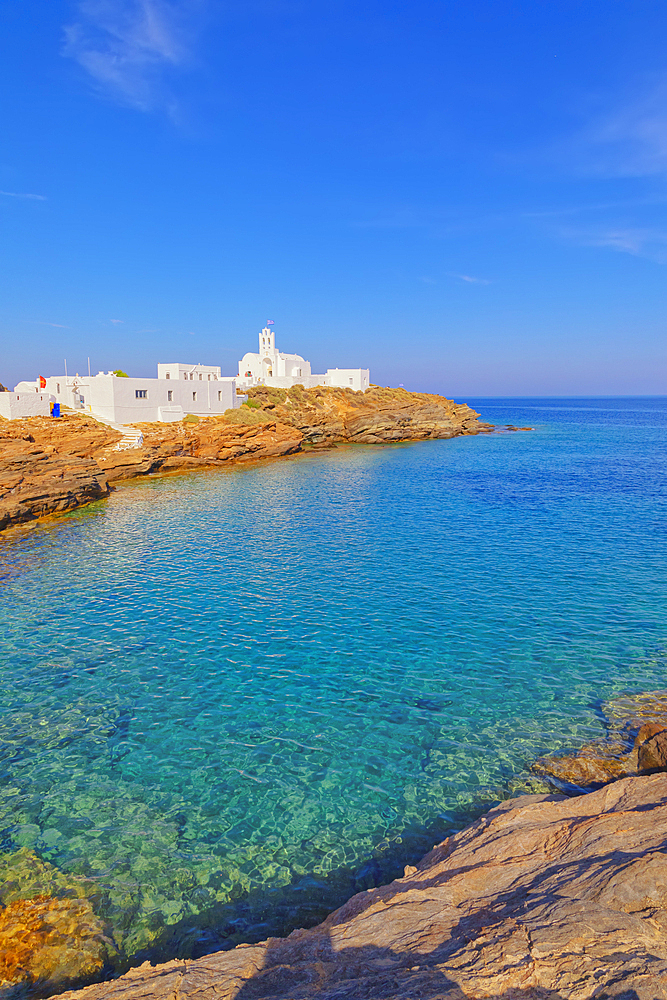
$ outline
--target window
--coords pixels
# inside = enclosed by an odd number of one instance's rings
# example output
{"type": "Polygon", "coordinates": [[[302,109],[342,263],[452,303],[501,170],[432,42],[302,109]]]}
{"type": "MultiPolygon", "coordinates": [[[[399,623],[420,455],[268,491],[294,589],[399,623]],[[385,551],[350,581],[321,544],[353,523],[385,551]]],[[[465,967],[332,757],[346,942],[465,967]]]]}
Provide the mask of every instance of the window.
{"type": "Polygon", "coordinates": [[[201,381],[203,380],[203,376],[202,373],[199,373],[199,380],[201,381]]]}
{"type": "Polygon", "coordinates": [[[213,378],[216,382],[218,380],[218,376],[215,374],[214,374],[213,378]]]}
{"type": "Polygon", "coordinates": [[[168,381],[170,378],[170,374],[168,371],[165,376],[165,377],[168,381]]]}
{"type": "Polygon", "coordinates": [[[147,397],[147,390],[142,390],[139,389],[135,390],[135,398],[138,399],[146,399],[147,397]]]}
{"type": "Polygon", "coordinates": [[[212,380],[211,379],[211,375],[209,372],[208,377],[208,381],[212,380]]]}
{"type": "Polygon", "coordinates": [[[192,393],[193,402],[197,400],[197,393],[196,391],[192,393]]]}
{"type": "Polygon", "coordinates": [[[184,372],[183,375],[184,379],[187,380],[188,378],[188,374],[184,372]]]}
{"type": "Polygon", "coordinates": [[[191,372],[189,377],[191,381],[194,377],[192,372],[191,372]]]}
{"type": "Polygon", "coordinates": [[[353,378],[350,378],[349,380],[349,384],[352,385],[353,385],[353,378]]]}
{"type": "Polygon", "coordinates": [[[172,402],[173,400],[173,392],[172,390],[168,390],[167,394],[168,402],[172,402]]]}
{"type": "Polygon", "coordinates": [[[222,401],[222,392],[220,391],[218,391],[218,401],[222,401]]]}
{"type": "Polygon", "coordinates": [[[57,394],[60,394],[60,383],[57,383],[57,394]]]}

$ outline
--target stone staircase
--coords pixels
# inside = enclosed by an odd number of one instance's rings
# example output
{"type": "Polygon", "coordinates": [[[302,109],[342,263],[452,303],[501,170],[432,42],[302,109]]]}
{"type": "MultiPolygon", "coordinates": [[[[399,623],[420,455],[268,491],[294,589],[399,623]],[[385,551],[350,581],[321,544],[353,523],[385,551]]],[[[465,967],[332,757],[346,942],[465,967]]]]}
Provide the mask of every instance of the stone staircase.
{"type": "Polygon", "coordinates": [[[121,432],[123,436],[119,442],[110,450],[115,451],[120,451],[137,448],[141,446],[143,442],[143,433],[135,428],[125,425],[108,422],[108,425],[121,432]]]}
{"type": "Polygon", "coordinates": [[[91,418],[112,428],[122,434],[121,440],[108,450],[115,452],[137,448],[141,447],[143,443],[143,433],[130,425],[125,425],[117,423],[93,413],[82,411],[70,411],[84,417],[91,418]]]}

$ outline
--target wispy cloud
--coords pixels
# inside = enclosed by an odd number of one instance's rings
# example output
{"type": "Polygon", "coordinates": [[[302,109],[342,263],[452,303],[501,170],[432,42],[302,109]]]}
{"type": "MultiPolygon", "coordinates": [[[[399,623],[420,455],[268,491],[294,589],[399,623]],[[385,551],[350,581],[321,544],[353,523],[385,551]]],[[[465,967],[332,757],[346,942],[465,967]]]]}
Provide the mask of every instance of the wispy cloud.
{"type": "Polygon", "coordinates": [[[667,231],[648,227],[601,227],[562,229],[559,235],[585,246],[605,248],[647,258],[659,263],[667,263],[667,231]]]}
{"type": "Polygon", "coordinates": [[[124,323],[124,321],[119,319],[112,319],[109,321],[113,324],[120,324],[124,323]]]}
{"type": "Polygon", "coordinates": [[[23,193],[0,190],[0,195],[13,198],[43,201],[47,200],[46,196],[32,193],[23,193]]]}
{"type": "Polygon", "coordinates": [[[203,8],[204,0],[79,0],[77,21],[65,27],[64,54],[76,60],[89,74],[103,93],[145,112],[172,104],[167,83],[168,72],[187,63],[191,55],[191,46],[195,31],[195,15],[203,8]]]}
{"type": "Polygon", "coordinates": [[[70,327],[63,324],[42,321],[38,321],[38,325],[45,325],[56,328],[65,329],[70,329],[70,327]]]}
{"type": "Polygon", "coordinates": [[[661,80],[640,97],[599,122],[590,135],[592,145],[605,153],[605,165],[610,171],[625,175],[646,175],[667,173],[667,78],[661,80]]]}
{"type": "Polygon", "coordinates": [[[449,276],[469,284],[474,284],[487,285],[491,283],[489,279],[486,279],[464,274],[450,273],[449,276]]]}
{"type": "Polygon", "coordinates": [[[632,95],[614,101],[608,100],[606,107],[590,115],[587,124],[569,137],[543,153],[552,164],[566,165],[569,172],[602,177],[640,177],[667,174],[667,75],[655,76],[635,84],[632,95]]]}

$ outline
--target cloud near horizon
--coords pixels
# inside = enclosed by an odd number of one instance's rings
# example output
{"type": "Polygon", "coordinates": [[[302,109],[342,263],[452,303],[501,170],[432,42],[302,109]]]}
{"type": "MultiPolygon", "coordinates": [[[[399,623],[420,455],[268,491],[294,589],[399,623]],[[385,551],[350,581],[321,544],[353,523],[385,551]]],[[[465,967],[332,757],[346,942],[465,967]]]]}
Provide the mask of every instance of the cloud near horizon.
{"type": "Polygon", "coordinates": [[[203,8],[204,0],[182,0],[176,3],[165,0],[79,0],[77,21],[65,27],[64,55],[74,59],[92,77],[98,90],[122,103],[143,111],[150,111],[173,103],[166,80],[167,71],[188,63],[191,55],[191,44],[194,32],[193,17],[203,8]]]}

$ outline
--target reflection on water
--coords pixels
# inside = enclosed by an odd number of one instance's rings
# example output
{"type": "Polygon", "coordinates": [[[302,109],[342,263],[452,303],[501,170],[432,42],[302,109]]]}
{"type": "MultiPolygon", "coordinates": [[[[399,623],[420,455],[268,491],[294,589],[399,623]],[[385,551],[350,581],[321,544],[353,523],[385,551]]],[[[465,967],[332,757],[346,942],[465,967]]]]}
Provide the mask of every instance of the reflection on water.
{"type": "Polygon", "coordinates": [[[129,483],[100,503],[3,539],[0,560],[6,569],[2,603],[0,831],[5,854],[24,849],[69,877],[84,876],[118,949],[117,968],[143,957],[198,953],[314,922],[350,894],[391,877],[468,817],[514,789],[531,788],[526,767],[540,753],[581,742],[602,732],[598,701],[620,691],[664,686],[666,624],[664,484],[667,407],[664,401],[539,401],[479,402],[485,420],[537,427],[534,432],[388,447],[349,447],[261,466],[129,483]]]}

